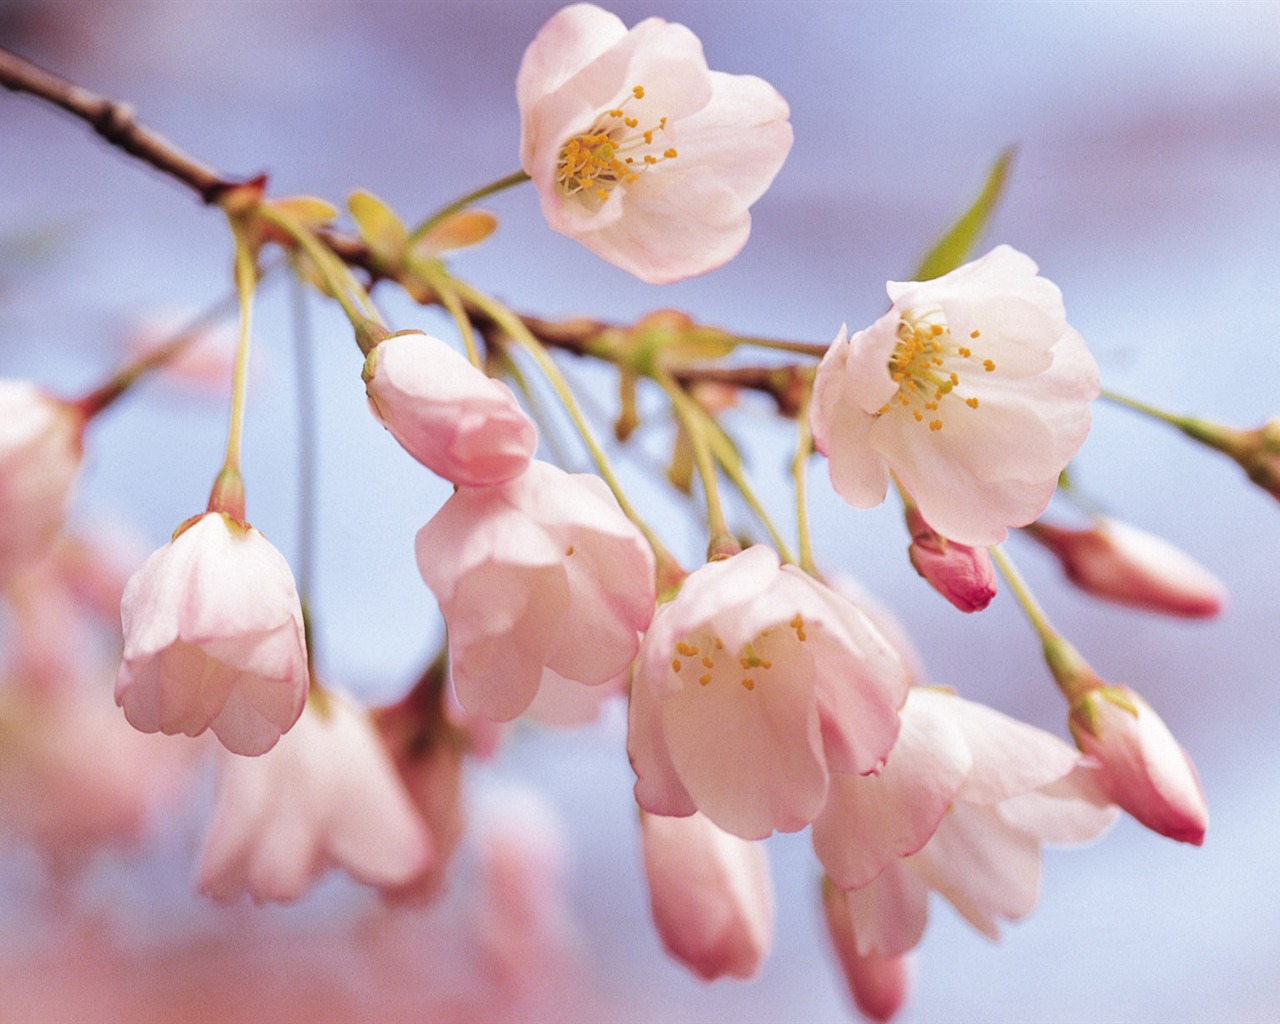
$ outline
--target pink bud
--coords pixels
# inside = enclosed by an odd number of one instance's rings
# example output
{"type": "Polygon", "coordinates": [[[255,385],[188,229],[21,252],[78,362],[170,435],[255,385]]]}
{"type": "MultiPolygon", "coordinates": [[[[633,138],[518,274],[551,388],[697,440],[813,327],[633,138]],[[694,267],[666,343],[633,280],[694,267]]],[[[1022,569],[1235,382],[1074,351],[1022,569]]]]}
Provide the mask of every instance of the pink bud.
{"type": "Polygon", "coordinates": [[[822,887],[823,910],[829,938],[857,1009],[866,1017],[881,1024],[892,1019],[905,1002],[911,987],[911,961],[908,955],[886,956],[873,949],[859,954],[848,894],[824,877],[822,887]]]}
{"type": "Polygon", "coordinates": [[[766,857],[762,845],[725,833],[699,812],[687,817],[668,817],[641,812],[641,836],[653,918],[666,951],[707,981],[727,975],[744,979],[755,975],[771,943],[773,911],[766,857]]]}
{"type": "Polygon", "coordinates": [[[537,446],[537,430],[506,384],[488,377],[442,341],[419,332],[406,332],[390,336],[375,346],[366,361],[363,373],[372,412],[409,454],[443,478],[461,486],[482,487],[504,483],[524,472],[537,446]]]}
{"type": "Polygon", "coordinates": [[[1161,538],[1118,521],[1101,518],[1088,530],[1070,530],[1037,523],[1027,531],[1059,559],[1068,578],[1084,591],[1107,600],[1172,615],[1207,618],[1222,611],[1227,589],[1207,569],[1161,538]]]}
{"type": "Polygon", "coordinates": [[[45,394],[28,381],[0,380],[0,584],[7,580],[17,568],[37,560],[46,553],[61,529],[68,499],[82,462],[83,414],[73,406],[45,394]]]}
{"type": "Polygon", "coordinates": [[[309,682],[300,602],[288,563],[260,532],[216,512],[199,516],[167,545],[152,554],[126,586],[121,606],[124,639],[123,656],[114,695],[130,723],[143,732],[197,735],[209,727],[234,754],[259,755],[270,749],[301,715],[309,682]]]}
{"type": "Polygon", "coordinates": [[[940,594],[961,611],[969,613],[985,609],[997,592],[994,566],[986,547],[972,547],[949,540],[932,529],[913,504],[906,510],[907,524],[913,535],[908,555],[916,571],[940,594]]]}
{"type": "Polygon", "coordinates": [[[1198,846],[1203,842],[1208,816],[1204,795],[1192,762],[1155,711],[1137,693],[1125,686],[1102,686],[1086,692],[1072,707],[1069,725],[1080,750],[1100,762],[1099,780],[1110,799],[1147,827],[1170,838],[1198,846]]]}

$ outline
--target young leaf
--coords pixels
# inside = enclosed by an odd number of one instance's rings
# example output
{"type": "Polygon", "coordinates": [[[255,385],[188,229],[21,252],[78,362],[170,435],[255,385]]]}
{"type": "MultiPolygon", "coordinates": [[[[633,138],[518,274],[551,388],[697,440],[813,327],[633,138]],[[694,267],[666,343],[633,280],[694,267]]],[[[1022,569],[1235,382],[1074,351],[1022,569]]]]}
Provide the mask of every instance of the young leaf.
{"type": "Polygon", "coordinates": [[[980,192],[972,204],[953,224],[925,256],[915,272],[913,280],[922,281],[942,276],[963,264],[970,256],[1002,196],[1015,151],[1015,147],[1009,147],[1000,154],[992,165],[980,192]]]}

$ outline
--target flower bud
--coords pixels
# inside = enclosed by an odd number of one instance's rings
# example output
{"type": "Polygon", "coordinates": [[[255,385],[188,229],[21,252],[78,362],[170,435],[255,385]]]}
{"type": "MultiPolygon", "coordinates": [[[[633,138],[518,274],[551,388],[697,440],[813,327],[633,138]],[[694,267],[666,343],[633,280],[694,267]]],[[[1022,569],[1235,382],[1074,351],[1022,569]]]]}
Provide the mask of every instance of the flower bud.
{"type": "Polygon", "coordinates": [[[1099,780],[1110,799],[1147,827],[1167,837],[1198,846],[1203,842],[1208,816],[1204,795],[1192,762],[1162,720],[1143,698],[1128,687],[1105,685],[1086,691],[1072,706],[1069,724],[1078,748],[1101,763],[1099,780]]]}
{"type": "Polygon", "coordinates": [[[933,530],[924,520],[915,506],[911,504],[906,511],[908,526],[913,534],[908,556],[914,568],[935,590],[961,611],[969,613],[985,609],[997,592],[995,572],[989,552],[985,547],[973,547],[952,541],[933,530]]]}
{"type": "Polygon", "coordinates": [[[1079,588],[1102,599],[1172,615],[1187,617],[1211,617],[1222,611],[1226,596],[1225,586],[1204,567],[1164,539],[1115,520],[1101,518],[1088,530],[1065,529],[1036,523],[1026,531],[1058,558],[1068,578],[1079,588]]]}
{"type": "Polygon", "coordinates": [[[462,486],[485,487],[504,483],[524,472],[537,446],[537,430],[507,385],[484,375],[444,342],[420,332],[402,332],[377,343],[368,356],[363,371],[371,411],[410,455],[445,479],[462,486]]]}
{"type": "Polygon", "coordinates": [[[873,950],[860,954],[847,894],[824,877],[822,885],[823,910],[829,938],[857,1009],[864,1016],[881,1024],[893,1018],[906,1000],[911,986],[911,961],[909,955],[887,956],[873,950]]]}
{"type": "Polygon", "coordinates": [[[641,812],[641,836],[653,918],[666,951],[702,978],[709,981],[727,975],[744,979],[755,975],[771,943],[773,908],[764,847],[722,831],[701,813],[686,817],[669,817],[641,812]]]}

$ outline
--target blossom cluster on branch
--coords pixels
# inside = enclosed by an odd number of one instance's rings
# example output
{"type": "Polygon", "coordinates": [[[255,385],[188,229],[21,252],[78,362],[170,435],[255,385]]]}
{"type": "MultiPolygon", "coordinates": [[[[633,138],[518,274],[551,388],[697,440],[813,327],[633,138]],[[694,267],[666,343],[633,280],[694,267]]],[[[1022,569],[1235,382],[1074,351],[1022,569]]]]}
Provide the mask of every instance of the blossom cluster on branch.
{"type": "MultiPolygon", "coordinates": [[[[1101,396],[1160,419],[1239,462],[1254,482],[1280,498],[1276,422],[1246,431],[1172,414],[1108,392],[1059,290],[1028,256],[1004,244],[974,256],[1009,169],[1003,156],[975,204],[924,260],[918,281],[888,281],[888,309],[873,323],[823,344],[744,337],[666,310],[629,325],[585,319],[553,322],[516,312],[454,272],[452,252],[489,236],[497,220],[473,205],[499,189],[531,182],[549,226],[647,283],[666,283],[717,269],[747,244],[751,211],[785,161],[793,139],[787,102],[762,78],[711,71],[690,30],[652,17],[631,28],[601,8],[580,3],[557,12],[530,43],[516,77],[520,171],[444,206],[414,226],[367,191],[350,196],[351,236],[323,199],[270,196],[266,180],[226,180],[157,141],[126,148],[191,186],[229,221],[239,313],[226,450],[206,503],[125,581],[62,528],[96,416],[183,352],[186,340],[141,355],[83,398],[59,399],[29,381],[0,381],[0,582],[13,626],[5,651],[0,728],[23,739],[3,757],[5,819],[59,860],[139,826],[161,765],[190,758],[114,731],[100,747],[68,740],[96,727],[108,698],[97,677],[61,649],[68,630],[95,632],[116,662],[115,701],[136,731],[218,739],[218,792],[196,871],[199,889],[216,900],[294,901],[335,866],[397,903],[430,900],[444,884],[464,817],[461,781],[467,759],[489,756],[521,715],[552,723],[592,720],[604,701],[627,702],[627,747],[654,921],[668,952],[702,978],[752,976],[769,950],[774,909],[763,839],[809,828],[830,942],[858,1007],[875,1020],[893,1017],[905,999],[933,891],[988,938],[1035,907],[1044,845],[1092,842],[1124,811],[1159,834],[1199,846],[1207,831],[1207,805],[1192,763],[1151,705],[1132,687],[1107,682],[1061,634],[999,545],[1018,530],[1059,558],[1069,582],[1099,598],[1179,617],[1216,615],[1226,594],[1212,574],[1164,541],[1111,517],[1075,526],[1043,519],[1052,499],[1071,504],[1070,464],[1091,430],[1090,404],[1101,396]],[[416,562],[446,625],[447,643],[400,703],[372,709],[323,680],[311,647],[307,584],[249,520],[253,488],[239,466],[255,290],[269,249],[350,320],[370,412],[405,451],[455,490],[416,535],[416,562]],[[1066,703],[1062,738],[961,697],[926,675],[904,629],[811,549],[805,493],[815,455],[837,495],[857,510],[900,497],[911,566],[961,613],[979,613],[996,597],[1000,570],[1066,703]],[[617,371],[622,401],[615,432],[625,443],[638,387],[663,397],[677,427],[678,487],[701,486],[707,553],[691,565],[625,493],[553,352],[592,357],[617,371]],[[779,530],[761,504],[719,415],[746,388],[770,394],[795,437],[793,530],[779,530]],[[525,398],[530,370],[545,379],[596,471],[568,472],[540,444],[541,411],[525,398]],[[385,321],[373,296],[392,287],[453,317],[457,342],[385,321]],[[730,486],[756,514],[756,525],[730,530],[722,501],[730,486]],[[754,366],[739,355],[754,348],[783,352],[789,363],[754,366]],[[95,588],[118,603],[123,629],[116,633],[95,588]]],[[[0,81],[92,118],[53,78],[6,54],[0,81]]]]}

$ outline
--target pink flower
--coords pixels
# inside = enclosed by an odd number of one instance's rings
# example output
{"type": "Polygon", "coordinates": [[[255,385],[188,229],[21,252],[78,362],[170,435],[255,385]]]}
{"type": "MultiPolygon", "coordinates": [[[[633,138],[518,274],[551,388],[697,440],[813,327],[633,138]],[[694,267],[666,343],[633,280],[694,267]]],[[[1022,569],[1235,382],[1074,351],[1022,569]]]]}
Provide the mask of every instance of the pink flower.
{"type": "Polygon", "coordinates": [[[1033,909],[1038,895],[1041,843],[1079,843],[1095,839],[1114,819],[1116,810],[1107,804],[1090,769],[1072,748],[1049,734],[943,691],[914,688],[902,712],[902,732],[886,766],[875,776],[833,775],[829,801],[813,828],[813,845],[831,880],[846,891],[860,955],[900,956],[918,944],[927,920],[927,891],[936,889],[977,929],[992,939],[998,937],[997,919],[1019,920],[1033,909]]]}
{"type": "Polygon", "coordinates": [[[507,385],[484,375],[444,342],[420,332],[408,331],[394,334],[374,347],[362,371],[372,412],[409,454],[440,476],[458,485],[476,487],[505,483],[525,470],[537,446],[537,430],[507,385]]]}
{"type": "Polygon", "coordinates": [[[1134,691],[1125,686],[1100,686],[1085,693],[1071,708],[1070,729],[1081,751],[1101,762],[1100,783],[1111,799],[1146,827],[1175,840],[1201,846],[1209,819],[1205,798],[1191,760],[1150,705],[1134,691]]]}
{"type": "Polygon", "coordinates": [[[838,494],[855,507],[869,508],[883,501],[892,472],[907,490],[930,525],[953,542],[985,547],[1003,540],[1007,527],[1025,525],[1039,516],[1055,490],[1059,474],[1082,444],[1090,426],[1089,402],[1100,392],[1096,366],[1079,335],[1067,324],[1059,288],[1038,275],[1034,261],[1007,246],[1000,246],[985,256],[933,281],[887,284],[892,308],[870,327],[850,337],[843,327],[818,368],[810,420],[817,449],[829,457],[830,478],[838,494]]]}
{"type": "Polygon", "coordinates": [[[1036,523],[1027,531],[1059,559],[1068,578],[1081,589],[1103,599],[1177,616],[1202,617],[1217,616],[1226,601],[1226,588],[1214,575],[1179,549],[1163,539],[1116,520],[1100,517],[1089,530],[1072,530],[1036,523]]]}
{"type": "Polygon", "coordinates": [[[651,17],[628,31],[618,17],[588,3],[563,8],[546,23],[526,51],[516,82],[522,128],[521,165],[538,190],[544,214],[553,229],[577,240],[604,259],[650,283],[666,283],[715,269],[740,252],[750,232],[749,206],[763,194],[782,165],[792,143],[788,104],[770,85],[757,77],[709,71],[698,38],[685,27],[651,17]]]}
{"type": "Polygon", "coordinates": [[[826,801],[829,771],[871,772],[882,765],[898,733],[898,710],[908,689],[901,660],[867,618],[849,601],[792,566],[781,566],[774,551],[757,545],[730,558],[705,564],[688,577],[677,597],[657,610],[636,662],[631,696],[628,749],[637,777],[635,792],[639,806],[655,814],[686,816],[698,809],[725,831],[749,839],[802,828],[816,817],[826,801]]]}
{"type": "Polygon", "coordinates": [[[910,958],[906,955],[886,956],[874,951],[859,953],[854,924],[847,895],[824,877],[822,885],[822,899],[825,921],[830,941],[856,1007],[865,1017],[878,1022],[887,1022],[896,1014],[905,1001],[911,988],[912,974],[910,958]]]}
{"type": "Polygon", "coordinates": [[[908,524],[912,532],[912,541],[909,547],[909,559],[919,575],[960,611],[968,613],[984,610],[997,593],[995,570],[989,551],[984,547],[973,547],[950,541],[935,531],[926,523],[913,504],[907,511],[908,524]]]}
{"type": "Polygon", "coordinates": [[[641,812],[641,835],[652,916],[666,951],[702,978],[709,981],[725,976],[748,979],[757,971],[771,944],[774,911],[764,846],[723,832],[702,814],[674,818],[641,812]]]}
{"type": "Polygon", "coordinates": [[[83,455],[82,436],[86,418],[76,407],[46,395],[28,381],[0,380],[0,585],[6,582],[16,569],[40,559],[46,553],[61,529],[71,491],[80,470],[83,455]]]}
{"type": "Polygon", "coordinates": [[[221,513],[205,513],[150,557],[126,585],[121,610],[124,634],[123,660],[116,680],[115,697],[131,724],[144,732],[197,735],[209,727],[234,754],[257,755],[269,750],[300,716],[309,682],[300,602],[289,566],[277,550],[256,530],[221,513]]]}
{"type": "Polygon", "coordinates": [[[404,886],[428,868],[433,854],[430,839],[365,711],[345,696],[327,691],[321,699],[310,701],[294,729],[269,752],[255,759],[223,757],[216,803],[199,862],[197,883],[202,893],[223,902],[246,892],[257,902],[294,902],[330,867],[340,867],[365,884],[383,887],[404,886]]]}
{"type": "Polygon", "coordinates": [[[654,606],[654,559],[650,548],[599,478],[589,474],[569,474],[535,459],[525,473],[501,487],[459,489],[416,536],[418,569],[439,602],[448,632],[451,674],[462,707],[499,721],[511,720],[529,708],[546,670],[587,686],[608,683],[628,667],[638,648],[638,633],[648,625],[654,606]]]}

